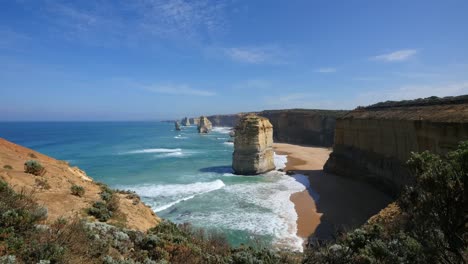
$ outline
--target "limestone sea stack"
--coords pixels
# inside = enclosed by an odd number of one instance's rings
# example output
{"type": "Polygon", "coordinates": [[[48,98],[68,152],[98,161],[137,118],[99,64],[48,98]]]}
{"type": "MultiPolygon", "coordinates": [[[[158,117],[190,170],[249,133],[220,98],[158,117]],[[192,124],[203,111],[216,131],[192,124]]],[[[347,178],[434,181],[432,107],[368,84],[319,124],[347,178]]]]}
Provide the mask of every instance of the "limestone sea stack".
{"type": "Polygon", "coordinates": [[[199,120],[198,127],[198,132],[201,133],[209,133],[212,129],[212,124],[209,119],[205,116],[201,116],[199,120]]]}
{"type": "Polygon", "coordinates": [[[185,117],[182,121],[182,125],[185,126],[190,126],[190,122],[189,118],[185,117]]]}
{"type": "Polygon", "coordinates": [[[262,117],[252,114],[241,117],[235,129],[233,161],[232,166],[235,173],[242,175],[254,175],[264,173],[275,169],[274,161],[273,142],[273,127],[267,118],[262,117]]]}
{"type": "Polygon", "coordinates": [[[181,130],[180,123],[177,121],[174,122],[175,126],[175,130],[177,131],[180,131],[181,130]]]}

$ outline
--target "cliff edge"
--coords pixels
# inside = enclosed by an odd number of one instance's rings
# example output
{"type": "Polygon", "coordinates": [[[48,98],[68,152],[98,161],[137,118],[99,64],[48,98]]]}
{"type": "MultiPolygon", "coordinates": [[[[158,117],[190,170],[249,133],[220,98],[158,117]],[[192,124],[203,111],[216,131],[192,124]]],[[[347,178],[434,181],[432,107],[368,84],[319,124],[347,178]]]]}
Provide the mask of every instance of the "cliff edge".
{"type": "Polygon", "coordinates": [[[343,176],[361,179],[372,183],[377,187],[395,195],[407,184],[412,182],[405,164],[409,157],[411,152],[421,152],[427,150],[439,154],[444,154],[456,147],[459,142],[468,139],[468,102],[462,96],[460,100],[452,97],[448,100],[437,98],[436,100],[422,99],[411,101],[379,103],[365,108],[361,107],[336,120],[336,125],[333,151],[324,167],[325,171],[343,176]]]}
{"type": "MultiPolygon", "coordinates": [[[[70,219],[76,216],[80,217],[87,217],[86,209],[92,207],[93,203],[100,200],[102,189],[102,184],[97,183],[83,171],[76,167],[70,167],[67,162],[54,159],[35,151],[15,144],[4,139],[0,138],[0,179],[6,182],[17,192],[25,191],[32,192],[38,204],[44,205],[48,210],[46,222],[51,223],[60,217],[70,219]],[[38,161],[44,168],[42,175],[38,176],[29,173],[25,173],[24,163],[29,160],[38,161]],[[72,194],[72,186],[82,186],[85,192],[80,196],[72,194]]],[[[134,194],[116,191],[113,195],[117,195],[118,209],[112,218],[107,222],[117,224],[136,230],[145,231],[157,225],[161,221],[148,206],[139,201],[139,197],[134,194]]]]}

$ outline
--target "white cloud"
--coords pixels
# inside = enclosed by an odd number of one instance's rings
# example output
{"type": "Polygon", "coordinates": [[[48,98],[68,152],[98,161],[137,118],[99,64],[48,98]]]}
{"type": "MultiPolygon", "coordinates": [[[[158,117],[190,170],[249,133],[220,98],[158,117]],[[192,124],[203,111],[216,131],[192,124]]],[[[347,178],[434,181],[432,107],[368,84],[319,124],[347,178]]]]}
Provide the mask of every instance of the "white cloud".
{"type": "Polygon", "coordinates": [[[228,48],[224,49],[225,54],[231,59],[235,61],[252,64],[265,64],[263,63],[272,64],[280,64],[284,63],[284,52],[279,48],[275,46],[266,46],[262,47],[238,47],[228,48]]]}
{"type": "Polygon", "coordinates": [[[371,58],[373,60],[381,61],[392,62],[404,61],[409,59],[415,55],[418,51],[414,49],[403,49],[405,50],[400,50],[385,54],[378,55],[371,58]]]}
{"type": "Polygon", "coordinates": [[[246,80],[233,85],[232,87],[235,89],[240,89],[244,88],[253,89],[263,89],[271,87],[272,83],[269,81],[261,79],[248,79],[250,80],[246,80]]]}
{"type": "Polygon", "coordinates": [[[167,84],[163,85],[158,85],[144,86],[143,88],[148,91],[162,94],[175,95],[181,95],[181,96],[185,95],[198,96],[214,96],[215,94],[216,93],[210,91],[191,88],[190,86],[183,84],[178,85],[170,84],[167,84]]]}
{"type": "Polygon", "coordinates": [[[337,71],[337,69],[336,68],[328,67],[323,67],[325,68],[320,68],[316,70],[315,71],[315,72],[320,73],[333,73],[337,71]]]}

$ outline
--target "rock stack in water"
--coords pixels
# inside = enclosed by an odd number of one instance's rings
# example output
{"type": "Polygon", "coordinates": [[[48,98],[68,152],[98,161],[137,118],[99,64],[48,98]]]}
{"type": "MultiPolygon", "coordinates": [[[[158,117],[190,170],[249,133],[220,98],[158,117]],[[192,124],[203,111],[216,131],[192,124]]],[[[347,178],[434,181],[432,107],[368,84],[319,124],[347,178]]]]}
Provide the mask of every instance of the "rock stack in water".
{"type": "Polygon", "coordinates": [[[235,134],[233,160],[232,166],[235,173],[242,175],[254,175],[264,173],[275,169],[274,161],[273,142],[273,127],[267,118],[261,117],[253,114],[249,114],[240,119],[235,129],[235,134]]]}
{"type": "Polygon", "coordinates": [[[177,131],[180,131],[181,130],[180,123],[177,121],[174,122],[175,126],[175,130],[177,131]]]}
{"type": "Polygon", "coordinates": [[[212,129],[212,124],[207,117],[203,116],[201,116],[199,120],[198,127],[198,132],[201,133],[209,133],[212,129]]]}
{"type": "Polygon", "coordinates": [[[190,126],[190,122],[189,118],[185,117],[182,121],[182,125],[185,126],[190,126]]]}

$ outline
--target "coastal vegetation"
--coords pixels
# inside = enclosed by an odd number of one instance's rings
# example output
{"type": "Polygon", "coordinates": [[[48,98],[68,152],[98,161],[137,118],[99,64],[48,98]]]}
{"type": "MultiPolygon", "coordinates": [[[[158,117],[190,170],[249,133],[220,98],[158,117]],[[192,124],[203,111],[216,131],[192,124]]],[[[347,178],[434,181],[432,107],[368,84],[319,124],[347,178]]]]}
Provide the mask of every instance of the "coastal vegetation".
{"type": "Polygon", "coordinates": [[[71,188],[71,193],[76,196],[81,197],[85,194],[85,190],[84,187],[74,184],[73,184],[71,188]]]}
{"type": "Polygon", "coordinates": [[[29,160],[24,163],[24,172],[32,174],[37,176],[42,175],[45,173],[45,169],[39,161],[33,160],[29,160]]]}
{"type": "Polygon", "coordinates": [[[376,217],[360,228],[343,234],[333,243],[311,246],[306,253],[305,263],[465,263],[468,259],[467,243],[468,235],[467,231],[468,225],[466,211],[466,193],[465,186],[468,179],[468,142],[462,142],[457,149],[448,153],[444,158],[426,151],[421,153],[413,153],[407,164],[410,168],[415,179],[415,183],[406,187],[391,210],[376,217]]]}

